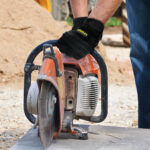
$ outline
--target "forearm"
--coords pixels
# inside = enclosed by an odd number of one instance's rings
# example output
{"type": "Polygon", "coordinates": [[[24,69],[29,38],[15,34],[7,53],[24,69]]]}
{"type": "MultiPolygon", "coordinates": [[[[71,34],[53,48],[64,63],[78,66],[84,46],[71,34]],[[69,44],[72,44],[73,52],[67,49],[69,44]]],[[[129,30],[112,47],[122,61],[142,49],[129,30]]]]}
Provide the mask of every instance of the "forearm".
{"type": "Polygon", "coordinates": [[[88,0],[70,0],[72,10],[74,18],[85,17],[89,16],[88,15],[88,0]]]}
{"type": "Polygon", "coordinates": [[[89,18],[94,18],[101,21],[102,23],[106,23],[107,20],[113,15],[120,5],[122,1],[123,0],[98,0],[96,5],[89,16],[89,18]]]}

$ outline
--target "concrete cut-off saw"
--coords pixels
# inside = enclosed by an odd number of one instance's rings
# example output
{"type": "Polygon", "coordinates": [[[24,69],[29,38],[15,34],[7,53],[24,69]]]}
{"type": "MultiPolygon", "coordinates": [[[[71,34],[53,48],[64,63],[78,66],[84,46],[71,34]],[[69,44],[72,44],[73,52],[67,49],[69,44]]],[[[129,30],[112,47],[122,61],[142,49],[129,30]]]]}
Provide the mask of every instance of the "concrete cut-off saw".
{"type": "Polygon", "coordinates": [[[95,50],[90,54],[79,60],[67,56],[59,51],[57,47],[57,40],[51,40],[41,44],[34,49],[30,54],[27,59],[24,70],[24,111],[27,118],[36,127],[38,127],[38,134],[37,134],[40,138],[41,142],[44,147],[48,147],[52,142],[53,139],[59,137],[59,135],[67,134],[78,139],[88,139],[88,131],[82,128],[78,125],[73,123],[74,120],[82,119],[87,121],[92,122],[98,123],[103,121],[107,117],[108,103],[108,90],[107,69],[104,61],[100,54],[95,50]],[[35,58],[43,51],[42,65],[36,65],[34,62],[35,58]],[[31,83],[31,76],[34,71],[38,71],[38,75],[36,81],[31,83]],[[100,106],[98,115],[95,115],[95,110],[100,106]],[[101,105],[97,105],[98,101],[101,105]]]}

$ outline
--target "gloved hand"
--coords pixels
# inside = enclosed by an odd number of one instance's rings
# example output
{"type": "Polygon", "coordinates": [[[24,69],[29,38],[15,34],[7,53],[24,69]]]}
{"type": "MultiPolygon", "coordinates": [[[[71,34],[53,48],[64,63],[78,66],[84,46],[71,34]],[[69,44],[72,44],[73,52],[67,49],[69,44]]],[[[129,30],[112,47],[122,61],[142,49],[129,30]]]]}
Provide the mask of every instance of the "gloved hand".
{"type": "Polygon", "coordinates": [[[80,17],[78,18],[74,18],[73,21],[73,25],[72,30],[76,30],[76,29],[81,27],[86,19],[88,18],[86,17],[80,17]]]}
{"type": "Polygon", "coordinates": [[[69,31],[64,33],[60,39],[58,41],[58,45],[57,45],[60,51],[71,57],[73,57],[77,59],[81,59],[82,58],[93,51],[96,46],[97,46],[99,41],[102,37],[102,35],[104,27],[103,23],[95,19],[89,18],[87,19],[86,19],[81,27],[74,30],[69,31]]]}

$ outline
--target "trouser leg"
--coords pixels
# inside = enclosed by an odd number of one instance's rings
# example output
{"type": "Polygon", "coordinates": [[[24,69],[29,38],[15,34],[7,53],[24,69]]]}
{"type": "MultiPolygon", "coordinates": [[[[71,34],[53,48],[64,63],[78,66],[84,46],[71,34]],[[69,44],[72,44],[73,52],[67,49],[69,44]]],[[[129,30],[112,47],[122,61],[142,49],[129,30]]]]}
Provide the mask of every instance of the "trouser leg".
{"type": "Polygon", "coordinates": [[[128,16],[128,21],[130,33],[131,47],[130,57],[134,73],[138,96],[138,124],[140,128],[150,128],[150,0],[127,0],[126,4],[127,8],[128,16]]]}

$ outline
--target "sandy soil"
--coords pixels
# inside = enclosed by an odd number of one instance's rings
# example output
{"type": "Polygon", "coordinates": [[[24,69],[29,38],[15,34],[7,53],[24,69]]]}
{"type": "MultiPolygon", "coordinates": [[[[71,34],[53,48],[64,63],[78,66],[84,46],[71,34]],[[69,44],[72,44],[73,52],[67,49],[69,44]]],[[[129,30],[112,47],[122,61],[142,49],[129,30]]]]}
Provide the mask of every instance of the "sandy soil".
{"type": "MultiPolygon", "coordinates": [[[[63,32],[69,30],[70,28],[65,22],[61,22],[55,21],[49,13],[43,8],[42,8],[36,3],[32,0],[29,1],[25,0],[10,0],[6,2],[5,0],[1,0],[0,7],[1,7],[0,12],[0,42],[1,40],[0,49],[0,85],[4,85],[12,83],[14,86],[14,82],[17,84],[23,82],[23,74],[24,74],[23,70],[26,59],[29,54],[33,48],[42,42],[52,39],[57,39],[61,36],[63,32]]],[[[104,57],[106,61],[111,74],[110,82],[116,82],[117,79],[119,82],[123,82],[117,77],[118,75],[122,78],[128,74],[125,70],[131,70],[130,62],[117,62],[117,58],[111,62],[107,61],[105,53],[105,49],[100,45],[98,49],[104,57]]],[[[105,32],[106,34],[110,32],[112,35],[112,29],[107,29],[105,32]]],[[[116,28],[117,34],[121,31],[116,28]]],[[[123,81],[124,84],[127,81],[123,81]]]]}
{"type": "Polygon", "coordinates": [[[1,40],[0,49],[0,83],[14,82],[18,79],[20,80],[21,77],[23,77],[23,70],[25,61],[27,57],[33,48],[39,44],[45,41],[53,39],[58,39],[58,38],[62,33],[71,28],[64,22],[59,22],[55,21],[52,17],[45,9],[40,7],[37,3],[32,0],[28,1],[29,0],[9,0],[6,2],[5,0],[1,0],[0,7],[0,42],[1,40]]]}
{"type": "MultiPolygon", "coordinates": [[[[0,141],[0,149],[5,150],[9,149],[31,126],[31,125],[25,117],[23,111],[23,85],[24,65],[27,57],[33,48],[42,42],[52,39],[58,39],[64,31],[71,29],[65,22],[59,22],[55,21],[49,13],[45,9],[40,7],[34,0],[1,0],[0,7],[0,75],[0,141]]],[[[98,50],[104,58],[106,62],[108,68],[109,80],[109,114],[106,120],[103,124],[106,125],[110,125],[130,127],[137,127],[137,100],[132,70],[128,55],[129,55],[129,48],[120,48],[105,46],[99,43],[98,50]]],[[[114,31],[110,29],[105,30],[105,34],[111,33],[120,34],[117,27],[114,31]]],[[[37,62],[41,62],[40,58],[37,62]]]]}

